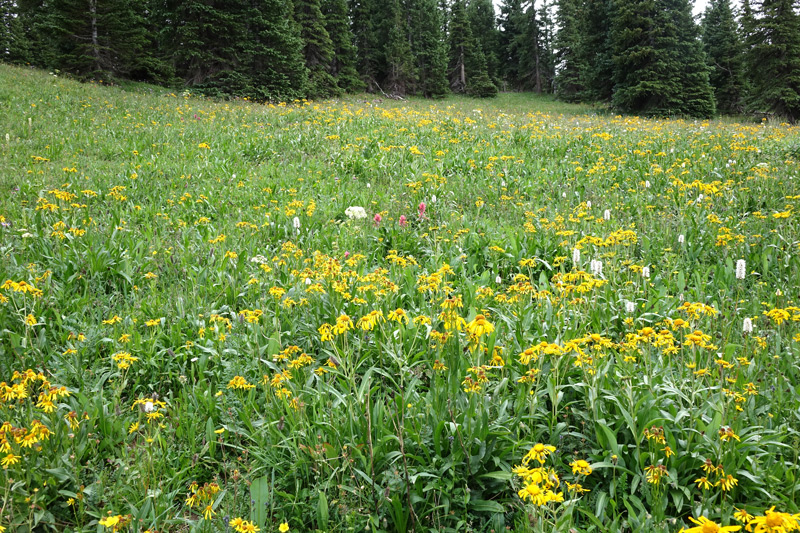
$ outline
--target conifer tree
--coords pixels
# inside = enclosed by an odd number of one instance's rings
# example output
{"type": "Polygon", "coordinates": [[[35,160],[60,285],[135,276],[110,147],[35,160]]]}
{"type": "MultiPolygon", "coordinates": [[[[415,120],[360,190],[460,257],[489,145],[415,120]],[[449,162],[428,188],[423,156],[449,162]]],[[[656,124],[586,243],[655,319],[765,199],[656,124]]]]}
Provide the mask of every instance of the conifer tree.
{"type": "Polygon", "coordinates": [[[610,26],[611,20],[611,0],[585,0],[581,16],[582,36],[578,52],[580,65],[584,69],[580,77],[585,88],[582,100],[607,102],[611,100],[613,91],[613,72],[614,67],[611,40],[610,26]]]}
{"type": "Polygon", "coordinates": [[[583,61],[581,37],[582,33],[580,12],[582,7],[580,0],[558,0],[558,30],[556,34],[554,45],[556,52],[557,73],[555,87],[555,93],[561,99],[567,101],[578,101],[585,95],[586,91],[582,77],[586,70],[586,66],[583,61]]]}
{"type": "Polygon", "coordinates": [[[164,47],[172,51],[173,63],[177,75],[189,85],[212,91],[224,91],[229,82],[236,81],[236,85],[242,86],[246,85],[246,79],[230,80],[233,69],[237,62],[237,46],[244,38],[246,31],[241,19],[244,0],[225,1],[221,0],[168,0],[163,13],[169,23],[164,32],[164,47]]]}
{"type": "Polygon", "coordinates": [[[362,89],[363,85],[356,69],[356,63],[357,59],[353,33],[351,29],[346,0],[323,0],[322,11],[325,22],[325,28],[331,38],[333,54],[329,70],[336,80],[337,86],[342,90],[348,92],[356,92],[362,89]]]}
{"type": "Polygon", "coordinates": [[[500,13],[498,22],[499,28],[499,51],[501,76],[515,91],[520,89],[522,76],[520,72],[521,62],[521,54],[524,43],[522,37],[525,27],[526,17],[522,4],[522,0],[503,0],[500,6],[500,13]]]}
{"type": "Polygon", "coordinates": [[[544,82],[543,91],[552,94],[554,85],[556,57],[554,47],[555,23],[552,11],[554,4],[552,0],[542,0],[537,14],[539,26],[538,60],[539,67],[541,71],[541,76],[544,82]]]}
{"type": "Polygon", "coordinates": [[[452,5],[449,23],[450,49],[449,74],[451,89],[457,93],[466,93],[474,96],[485,97],[497,96],[497,89],[488,77],[485,58],[482,53],[479,46],[472,33],[466,12],[464,0],[455,0],[452,5]]]}
{"type": "Polygon", "coordinates": [[[712,0],[704,13],[702,27],[703,31],[702,35],[705,53],[711,70],[709,80],[714,90],[717,110],[723,113],[737,113],[743,111],[744,79],[744,62],[743,47],[738,35],[737,26],[729,0],[712,0]]]}
{"type": "Polygon", "coordinates": [[[763,0],[757,12],[752,33],[748,41],[748,59],[752,90],[751,106],[754,111],[773,113],[794,122],[800,118],[800,17],[796,10],[799,6],[797,0],[763,0]]]}
{"type": "Polygon", "coordinates": [[[400,4],[399,0],[387,0],[384,5],[385,15],[384,14],[386,42],[383,50],[384,68],[383,91],[391,95],[402,96],[413,91],[417,80],[413,57],[409,40],[409,29],[406,15],[400,4]]]}
{"type": "Polygon", "coordinates": [[[357,70],[363,83],[369,92],[374,92],[378,90],[378,84],[381,48],[379,33],[379,27],[380,23],[378,9],[377,0],[350,0],[350,13],[357,55],[357,70]]]}
{"type": "Polygon", "coordinates": [[[9,0],[0,0],[0,60],[7,60],[8,56],[8,52],[11,46],[11,21],[16,18],[17,18],[16,7],[13,1],[9,0]]]}
{"type": "Polygon", "coordinates": [[[340,94],[340,90],[334,78],[329,71],[329,67],[333,59],[333,44],[329,35],[325,28],[325,20],[320,8],[320,0],[295,0],[294,5],[295,20],[300,29],[300,33],[303,43],[303,54],[306,66],[309,72],[308,91],[310,98],[323,98],[340,94]]]}
{"type": "MultiPolygon", "coordinates": [[[[675,63],[678,74],[679,93],[676,99],[679,114],[699,118],[709,118],[716,112],[713,88],[709,81],[709,70],[706,58],[700,38],[700,29],[694,21],[692,10],[692,0],[665,0],[662,9],[662,13],[668,13],[674,25],[674,44],[668,43],[670,57],[675,56],[675,63]]],[[[669,31],[673,26],[665,22],[666,33],[672,37],[669,31]]]]}
{"type": "Polygon", "coordinates": [[[131,3],[124,0],[55,0],[44,6],[49,16],[49,24],[55,39],[58,66],[81,76],[100,77],[111,75],[127,75],[136,70],[144,72],[154,67],[152,51],[149,45],[151,41],[145,23],[145,14],[141,4],[131,3]]]}
{"type": "Polygon", "coordinates": [[[538,17],[538,13],[534,2],[530,2],[524,14],[522,30],[516,37],[516,46],[519,52],[518,82],[522,90],[531,90],[537,93],[545,92],[547,87],[546,70],[546,52],[543,46],[545,39],[545,33],[538,17]]]}
{"type": "Polygon", "coordinates": [[[27,48],[16,4],[13,0],[0,0],[0,61],[9,62],[17,62],[21,56],[27,55],[25,52],[27,48]]]}
{"type": "Polygon", "coordinates": [[[494,9],[492,0],[470,0],[468,6],[467,13],[471,30],[486,60],[487,72],[491,81],[496,82],[499,78],[499,59],[498,54],[499,42],[499,38],[494,9]]]}
{"type": "Polygon", "coordinates": [[[250,88],[247,95],[259,100],[290,100],[307,95],[308,73],[302,53],[302,43],[297,25],[293,21],[291,7],[281,0],[249,0],[244,15],[247,22],[247,35],[242,44],[243,63],[240,70],[248,81],[250,88]]]}
{"type": "Polygon", "coordinates": [[[439,9],[436,0],[410,0],[408,6],[411,25],[414,29],[411,33],[412,46],[418,77],[418,92],[428,98],[442,98],[448,93],[447,75],[447,52],[444,39],[442,17],[442,13],[439,9]]]}
{"type": "Polygon", "coordinates": [[[708,74],[701,45],[697,39],[697,29],[692,19],[690,0],[632,0],[617,3],[612,25],[612,37],[614,44],[614,74],[615,88],[612,100],[615,107],[624,112],[640,113],[646,115],[687,115],[695,117],[707,117],[714,113],[713,93],[708,80],[708,74]]]}

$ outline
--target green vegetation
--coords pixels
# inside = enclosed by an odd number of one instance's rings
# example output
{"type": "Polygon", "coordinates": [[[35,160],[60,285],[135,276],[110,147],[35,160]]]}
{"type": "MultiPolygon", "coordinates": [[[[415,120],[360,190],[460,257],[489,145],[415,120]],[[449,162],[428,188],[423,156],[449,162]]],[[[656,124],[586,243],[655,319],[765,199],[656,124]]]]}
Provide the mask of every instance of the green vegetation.
{"type": "Polygon", "coordinates": [[[800,129],[776,122],[652,120],[592,113],[592,109],[525,94],[502,94],[490,101],[458,97],[400,102],[361,95],[331,101],[261,104],[245,101],[218,102],[136,84],[132,90],[79,83],[40,71],[0,65],[0,457],[0,529],[9,532],[449,531],[634,532],[720,531],[719,526],[799,529],[800,332],[800,129]]]}
{"type": "Polygon", "coordinates": [[[84,80],[138,80],[214,97],[245,98],[263,103],[302,98],[328,98],[363,91],[399,100],[411,95],[437,99],[452,93],[487,98],[506,90],[554,94],[563,101],[593,103],[640,116],[709,118],[718,113],[798,120],[800,111],[800,0],[765,0],[761,2],[712,0],[698,25],[693,16],[692,0],[502,0],[496,4],[491,0],[235,0],[225,2],[144,0],[134,3],[118,0],[0,0],[0,61],[68,73],[84,80]]]}

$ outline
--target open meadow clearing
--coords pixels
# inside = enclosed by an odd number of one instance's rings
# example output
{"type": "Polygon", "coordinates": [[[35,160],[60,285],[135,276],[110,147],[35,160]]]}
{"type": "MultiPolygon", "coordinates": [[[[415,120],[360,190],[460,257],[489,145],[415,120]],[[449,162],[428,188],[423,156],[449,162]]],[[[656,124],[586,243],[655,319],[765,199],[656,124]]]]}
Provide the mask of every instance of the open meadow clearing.
{"type": "Polygon", "coordinates": [[[0,66],[0,531],[184,532],[249,531],[680,531],[789,531],[800,528],[800,398],[800,128],[774,122],[650,120],[612,115],[521,93],[494,100],[390,101],[367,97],[273,105],[208,101],[149,86],[111,87],[79,84],[41,71],[0,66]]]}

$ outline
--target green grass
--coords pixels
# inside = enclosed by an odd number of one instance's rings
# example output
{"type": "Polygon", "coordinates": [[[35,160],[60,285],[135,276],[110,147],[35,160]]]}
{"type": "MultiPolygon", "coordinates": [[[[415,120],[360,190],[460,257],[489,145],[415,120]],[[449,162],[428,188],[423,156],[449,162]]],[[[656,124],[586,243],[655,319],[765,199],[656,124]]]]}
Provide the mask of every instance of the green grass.
{"type": "Polygon", "coordinates": [[[526,94],[502,94],[495,100],[392,101],[362,94],[335,101],[266,106],[244,101],[214,102],[135,83],[117,87],[84,85],[45,73],[0,65],[0,255],[0,444],[0,525],[10,531],[233,531],[237,517],[273,532],[285,523],[295,531],[677,531],[702,515],[721,525],[735,525],[735,511],[798,513],[800,281],[799,129],[785,124],[640,120],[526,94]],[[556,449],[546,456],[528,453],[538,442],[556,449]],[[366,219],[349,219],[346,210],[363,206],[366,219]],[[744,280],[735,276],[739,260],[746,261],[744,280]]]}

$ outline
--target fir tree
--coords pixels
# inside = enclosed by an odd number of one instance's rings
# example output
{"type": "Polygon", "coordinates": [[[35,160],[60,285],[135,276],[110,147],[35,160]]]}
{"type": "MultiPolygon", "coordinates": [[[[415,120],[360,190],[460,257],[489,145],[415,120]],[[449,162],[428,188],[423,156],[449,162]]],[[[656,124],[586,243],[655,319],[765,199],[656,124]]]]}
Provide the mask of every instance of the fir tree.
{"type": "Polygon", "coordinates": [[[723,113],[737,113],[742,111],[743,107],[744,81],[744,64],[743,47],[738,35],[737,26],[729,0],[712,0],[703,17],[703,42],[706,55],[711,70],[709,80],[714,90],[717,110],[723,113]]]}
{"type": "Polygon", "coordinates": [[[414,30],[411,34],[412,46],[418,77],[419,91],[423,96],[431,98],[442,98],[448,93],[447,75],[447,54],[442,27],[442,13],[439,9],[436,0],[410,0],[408,6],[411,24],[414,30]]]}
{"type": "MultiPolygon", "coordinates": [[[[237,63],[237,47],[247,33],[241,17],[244,1],[200,0],[169,0],[163,9],[168,23],[164,32],[164,47],[172,51],[173,63],[177,75],[189,85],[219,93],[225,92],[227,82],[237,63]]],[[[237,85],[246,85],[246,79],[239,79],[237,85]]]]}
{"type": "Polygon", "coordinates": [[[454,92],[463,93],[481,97],[490,97],[497,95],[497,89],[489,78],[484,57],[477,42],[472,34],[466,12],[464,0],[455,0],[452,5],[449,23],[450,49],[449,74],[451,88],[454,92]]]}
{"type": "Polygon", "coordinates": [[[325,22],[320,7],[320,0],[295,0],[294,5],[295,19],[300,29],[300,35],[303,41],[303,54],[309,73],[309,95],[313,98],[323,98],[340,94],[336,81],[328,70],[333,58],[333,44],[329,35],[325,28],[325,22]]]}
{"type": "Polygon", "coordinates": [[[499,37],[492,0],[470,0],[468,6],[467,12],[471,31],[475,37],[477,42],[486,61],[487,72],[491,80],[496,83],[499,79],[499,56],[498,52],[499,44],[499,37]]]}
{"type": "Polygon", "coordinates": [[[19,46],[14,46],[10,51],[9,61],[21,63],[27,63],[46,68],[59,68],[56,52],[56,40],[50,21],[52,17],[47,8],[46,0],[15,0],[16,17],[19,31],[21,35],[18,41],[19,46]]]}
{"type": "Polygon", "coordinates": [[[369,92],[375,92],[378,88],[378,82],[381,50],[379,34],[379,18],[377,0],[350,0],[350,12],[357,55],[357,70],[363,83],[369,92]]]}
{"type": "Polygon", "coordinates": [[[555,87],[555,93],[561,99],[567,101],[578,101],[585,95],[586,91],[582,77],[586,70],[586,66],[583,62],[581,35],[582,35],[580,14],[582,1],[578,0],[560,0],[558,4],[558,29],[555,39],[554,45],[556,52],[557,73],[555,87]]]}
{"type": "Polygon", "coordinates": [[[290,100],[307,95],[308,73],[302,53],[302,43],[297,25],[293,21],[291,7],[281,0],[250,0],[244,13],[247,24],[247,35],[242,44],[243,63],[241,71],[250,84],[249,95],[258,100],[290,100]]]}
{"type": "Polygon", "coordinates": [[[523,35],[526,24],[526,16],[522,4],[522,0],[503,0],[500,6],[498,47],[501,67],[501,77],[516,90],[520,89],[522,76],[520,72],[520,68],[522,63],[523,35]]]}
{"type": "Polygon", "coordinates": [[[542,46],[545,39],[543,29],[539,21],[535,3],[531,2],[524,14],[522,31],[516,37],[515,46],[519,53],[518,84],[522,90],[531,90],[540,94],[546,90],[547,82],[546,78],[545,51],[542,46]]]}
{"type": "Polygon", "coordinates": [[[580,58],[578,62],[583,69],[580,77],[584,86],[584,93],[581,99],[591,101],[602,101],[607,102],[611,100],[613,91],[613,78],[614,66],[610,31],[611,15],[611,0],[585,0],[582,12],[582,36],[578,54],[580,58]]]}
{"type": "Polygon", "coordinates": [[[714,113],[713,93],[708,80],[708,74],[701,46],[697,38],[697,29],[692,19],[690,0],[634,0],[617,3],[612,25],[612,38],[614,42],[614,74],[615,88],[612,100],[615,107],[624,112],[640,113],[646,115],[687,115],[695,117],[707,117],[714,113]]]}
{"type": "Polygon", "coordinates": [[[139,5],[122,0],[55,0],[44,7],[49,15],[49,26],[54,35],[58,66],[84,77],[102,77],[110,75],[127,75],[134,71],[145,72],[154,67],[150,43],[152,38],[147,31],[144,12],[139,5]]]}
{"type": "Polygon", "coordinates": [[[537,43],[538,57],[538,67],[541,72],[540,76],[543,81],[543,86],[542,91],[552,94],[554,85],[556,57],[554,47],[555,25],[552,13],[553,5],[552,1],[542,0],[541,4],[538,10],[539,36],[539,42],[537,43]]]}
{"type": "Polygon", "coordinates": [[[359,77],[356,67],[357,59],[353,33],[351,29],[346,0],[323,0],[322,9],[325,22],[325,28],[332,41],[333,56],[328,70],[334,77],[339,88],[347,92],[356,92],[363,89],[363,84],[359,77]]]}
{"type": "Polygon", "coordinates": [[[28,55],[28,43],[25,35],[16,3],[12,0],[0,0],[0,61],[11,62],[23,62],[28,55]]]}
{"type": "MultiPolygon", "coordinates": [[[[679,94],[676,100],[680,114],[700,118],[710,118],[715,112],[715,105],[713,88],[709,81],[709,71],[705,54],[700,39],[700,30],[694,21],[692,13],[692,0],[665,0],[663,10],[667,13],[671,13],[675,28],[674,43],[669,51],[671,56],[675,56],[675,64],[678,72],[679,94]]],[[[672,27],[667,23],[666,28],[672,27]]]]}
{"type": "Polygon", "coordinates": [[[748,59],[750,75],[753,87],[751,105],[755,111],[773,113],[794,122],[800,118],[800,16],[796,11],[798,1],[788,0],[763,0],[755,18],[752,34],[748,40],[748,59]]]}
{"type": "Polygon", "coordinates": [[[409,92],[413,92],[413,88],[416,83],[416,74],[409,39],[409,29],[404,11],[398,0],[388,0],[384,5],[386,11],[384,19],[387,25],[385,29],[386,41],[384,48],[384,73],[383,90],[391,95],[402,96],[409,92]]]}

